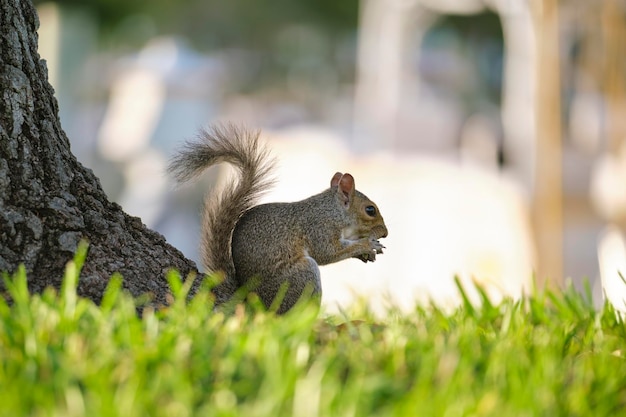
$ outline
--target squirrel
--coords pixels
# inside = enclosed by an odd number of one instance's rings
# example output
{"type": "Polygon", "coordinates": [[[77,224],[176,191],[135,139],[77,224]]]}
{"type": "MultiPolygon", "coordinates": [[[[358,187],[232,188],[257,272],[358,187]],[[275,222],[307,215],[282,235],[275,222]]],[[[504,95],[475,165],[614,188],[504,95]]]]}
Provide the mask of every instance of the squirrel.
{"type": "Polygon", "coordinates": [[[250,286],[257,294],[265,307],[275,309],[278,314],[286,313],[304,294],[321,299],[321,283],[318,265],[326,265],[350,258],[356,258],[366,262],[374,262],[377,254],[382,254],[384,246],[377,240],[388,236],[387,228],[376,204],[356,189],[353,175],[338,172],[333,175],[328,189],[301,201],[286,203],[257,204],[257,199],[274,184],[271,176],[274,160],[259,140],[260,131],[252,131],[233,125],[220,125],[201,130],[196,142],[188,142],[171,160],[167,171],[180,183],[193,179],[210,166],[222,162],[230,163],[238,169],[239,177],[226,185],[219,195],[206,197],[202,222],[201,257],[207,273],[223,273],[223,280],[214,290],[217,305],[227,301],[239,288],[250,286]]]}

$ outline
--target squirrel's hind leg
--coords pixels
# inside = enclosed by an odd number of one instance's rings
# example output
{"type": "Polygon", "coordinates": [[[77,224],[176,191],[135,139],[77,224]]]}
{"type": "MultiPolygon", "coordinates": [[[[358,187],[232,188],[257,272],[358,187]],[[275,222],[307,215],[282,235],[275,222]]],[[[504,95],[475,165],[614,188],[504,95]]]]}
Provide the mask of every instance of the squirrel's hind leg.
{"type": "Polygon", "coordinates": [[[314,259],[308,256],[304,256],[287,268],[281,268],[281,274],[274,276],[269,279],[266,278],[262,280],[258,289],[258,294],[265,305],[269,308],[274,308],[278,301],[278,297],[282,298],[280,305],[275,311],[279,314],[283,314],[293,307],[303,296],[313,298],[317,298],[319,304],[322,290],[321,285],[320,273],[318,265],[314,259]]]}

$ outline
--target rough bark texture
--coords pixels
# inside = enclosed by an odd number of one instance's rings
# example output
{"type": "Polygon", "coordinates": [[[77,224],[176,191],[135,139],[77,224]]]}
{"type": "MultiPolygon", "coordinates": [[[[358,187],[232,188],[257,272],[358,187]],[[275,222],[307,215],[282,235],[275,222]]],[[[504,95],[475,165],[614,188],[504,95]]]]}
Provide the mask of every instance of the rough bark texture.
{"type": "Polygon", "coordinates": [[[84,238],[90,242],[89,254],[78,285],[79,293],[98,302],[112,273],[117,272],[123,274],[125,287],[134,295],[153,293],[156,303],[165,303],[168,288],[164,273],[170,268],[176,268],[184,274],[197,270],[194,263],[186,259],[179,251],[167,244],[162,236],[146,228],[139,219],[126,215],[118,204],[109,202],[93,172],[82,166],[71,153],[69,142],[60,125],[54,91],[48,82],[46,65],[37,52],[37,31],[39,23],[36,11],[30,0],[0,0],[0,271],[13,271],[23,263],[28,272],[30,290],[40,292],[47,286],[59,287],[65,264],[73,255],[79,241],[84,238]]]}

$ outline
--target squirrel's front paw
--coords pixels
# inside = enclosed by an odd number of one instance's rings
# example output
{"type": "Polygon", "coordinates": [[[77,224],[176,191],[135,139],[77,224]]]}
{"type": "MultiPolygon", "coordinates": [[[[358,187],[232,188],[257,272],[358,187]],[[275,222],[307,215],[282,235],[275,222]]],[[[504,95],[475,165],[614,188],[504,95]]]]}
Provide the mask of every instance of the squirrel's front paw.
{"type": "Polygon", "coordinates": [[[369,241],[370,245],[370,249],[368,252],[361,254],[355,257],[365,262],[374,262],[376,259],[376,254],[382,254],[385,247],[376,239],[372,239],[369,241]]]}
{"type": "Polygon", "coordinates": [[[381,254],[383,253],[383,249],[385,249],[385,246],[381,244],[378,240],[374,239],[373,239],[371,240],[370,241],[370,246],[373,251],[377,254],[381,254]]]}
{"type": "MultiPolygon", "coordinates": [[[[373,262],[374,261],[371,257],[370,253],[365,253],[355,256],[354,257],[354,258],[359,259],[363,262],[366,263],[369,261],[373,262]]],[[[374,260],[375,258],[375,253],[374,255],[374,260]]]]}

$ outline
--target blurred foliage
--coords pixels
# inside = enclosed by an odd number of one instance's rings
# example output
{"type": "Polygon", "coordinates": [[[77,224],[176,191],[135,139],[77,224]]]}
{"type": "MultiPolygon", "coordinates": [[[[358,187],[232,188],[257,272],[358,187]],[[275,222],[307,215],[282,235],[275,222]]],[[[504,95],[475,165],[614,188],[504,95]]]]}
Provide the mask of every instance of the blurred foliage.
{"type": "MultiPolygon", "coordinates": [[[[338,33],[355,30],[358,19],[358,0],[301,0],[296,2],[288,0],[260,0],[256,1],[234,0],[225,1],[217,0],[136,0],[131,2],[123,0],[57,0],[58,5],[81,8],[91,13],[97,18],[101,33],[104,39],[120,35],[119,28],[125,25],[135,25],[139,22],[150,22],[156,34],[177,34],[188,38],[197,46],[203,49],[219,46],[238,46],[243,45],[254,48],[262,48],[268,45],[279,28],[291,25],[312,25],[331,33],[338,33]]],[[[45,1],[35,0],[36,5],[45,1]]],[[[122,36],[129,31],[121,30],[122,36]]]]}
{"type": "MultiPolygon", "coordinates": [[[[470,76],[456,77],[457,80],[466,80],[465,85],[458,86],[455,90],[459,95],[459,99],[471,108],[486,101],[499,105],[502,93],[502,76],[504,68],[504,42],[501,22],[499,16],[492,12],[485,12],[472,15],[443,15],[438,21],[426,34],[424,41],[424,46],[433,50],[452,52],[463,59],[463,66],[470,76]]],[[[426,80],[433,85],[446,90],[450,84],[450,79],[441,79],[441,74],[423,74],[426,80]]]]}

